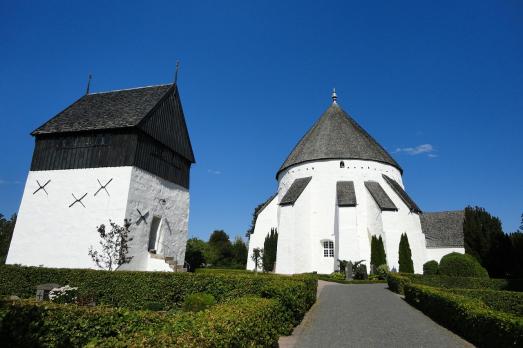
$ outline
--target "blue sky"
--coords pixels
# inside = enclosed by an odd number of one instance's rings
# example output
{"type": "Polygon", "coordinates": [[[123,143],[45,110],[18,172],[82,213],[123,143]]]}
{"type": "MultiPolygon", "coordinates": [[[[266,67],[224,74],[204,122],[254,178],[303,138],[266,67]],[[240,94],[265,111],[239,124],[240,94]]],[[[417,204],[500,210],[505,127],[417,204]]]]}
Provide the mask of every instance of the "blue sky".
{"type": "Polygon", "coordinates": [[[460,209],[470,204],[482,206],[501,219],[506,232],[517,230],[523,208],[523,3],[517,0],[479,1],[348,2],[342,1],[243,1],[127,2],[123,1],[51,2],[1,1],[0,6],[0,113],[1,123],[0,212],[7,216],[18,210],[34,144],[30,132],[83,94],[88,73],[93,73],[92,92],[172,82],[176,59],[181,60],[179,87],[197,161],[192,170],[190,235],[206,239],[213,229],[223,229],[231,235],[243,235],[250,222],[253,208],[276,191],[275,173],[295,144],[330,103],[330,90],[336,86],[339,103],[394,156],[403,168],[405,188],[425,211],[460,209]]]}

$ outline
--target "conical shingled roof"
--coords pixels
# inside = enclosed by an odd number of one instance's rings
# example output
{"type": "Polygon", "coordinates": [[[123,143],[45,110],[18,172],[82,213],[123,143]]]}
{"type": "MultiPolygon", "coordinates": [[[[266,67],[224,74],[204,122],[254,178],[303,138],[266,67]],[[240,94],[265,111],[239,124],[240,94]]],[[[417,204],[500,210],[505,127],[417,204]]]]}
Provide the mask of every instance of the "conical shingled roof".
{"type": "Polygon", "coordinates": [[[331,106],[326,110],[320,118],[298,143],[282,165],[277,174],[294,165],[315,160],[328,159],[355,159],[376,161],[392,165],[402,172],[402,168],[398,164],[383,147],[376,142],[370,135],[334,101],[331,106]]]}

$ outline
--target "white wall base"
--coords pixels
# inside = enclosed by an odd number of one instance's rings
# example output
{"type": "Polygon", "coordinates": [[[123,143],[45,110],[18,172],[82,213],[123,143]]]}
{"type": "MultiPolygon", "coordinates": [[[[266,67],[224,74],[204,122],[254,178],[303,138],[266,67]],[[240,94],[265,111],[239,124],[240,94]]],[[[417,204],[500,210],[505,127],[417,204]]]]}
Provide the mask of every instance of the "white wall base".
{"type": "Polygon", "coordinates": [[[165,263],[166,268],[154,261],[148,259],[147,243],[149,236],[149,226],[153,215],[158,215],[164,218],[160,235],[163,247],[159,251],[176,258],[183,264],[187,234],[189,203],[189,194],[188,190],[135,167],[109,167],[100,168],[42,171],[30,171],[27,180],[6,263],[36,266],[74,268],[97,268],[87,253],[90,246],[98,247],[99,237],[96,227],[102,224],[108,225],[110,220],[122,225],[125,218],[130,218],[133,223],[130,229],[133,240],[130,244],[129,255],[133,257],[131,263],[121,268],[131,270],[171,270],[165,263]],[[137,207],[144,213],[149,212],[148,223],[136,224],[138,218],[137,207]],[[113,179],[107,186],[107,192],[103,189],[94,195],[100,187],[97,180],[104,184],[113,179]],[[44,190],[33,193],[38,188],[37,179],[41,185],[51,180],[44,190]],[[74,200],[72,194],[79,198],[87,194],[82,200],[83,206],[79,202],[69,207],[74,200]],[[165,204],[161,203],[158,198],[165,199],[165,204]]]}

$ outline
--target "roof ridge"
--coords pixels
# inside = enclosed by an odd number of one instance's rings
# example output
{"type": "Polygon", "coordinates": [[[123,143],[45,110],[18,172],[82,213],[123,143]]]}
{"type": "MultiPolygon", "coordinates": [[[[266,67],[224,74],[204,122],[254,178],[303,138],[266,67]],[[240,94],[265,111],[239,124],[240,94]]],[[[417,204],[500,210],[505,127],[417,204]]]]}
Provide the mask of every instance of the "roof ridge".
{"type": "Polygon", "coordinates": [[[96,92],[87,94],[89,95],[108,94],[108,93],[119,92],[134,90],[141,89],[157,87],[173,86],[173,83],[168,83],[170,84],[162,84],[145,86],[137,87],[122,89],[108,91],[96,92]]]}

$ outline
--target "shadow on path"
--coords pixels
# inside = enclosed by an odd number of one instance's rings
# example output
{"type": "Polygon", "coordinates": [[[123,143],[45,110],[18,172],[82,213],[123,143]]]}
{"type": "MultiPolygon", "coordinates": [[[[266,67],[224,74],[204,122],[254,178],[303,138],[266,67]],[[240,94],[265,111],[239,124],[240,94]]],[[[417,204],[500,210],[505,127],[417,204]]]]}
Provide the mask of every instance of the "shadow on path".
{"type": "Polygon", "coordinates": [[[473,347],[471,344],[436,323],[416,309],[412,307],[396,294],[386,289],[387,284],[373,284],[347,285],[320,281],[317,301],[307,314],[302,322],[294,331],[292,336],[280,338],[280,347],[297,347],[301,348],[314,347],[414,347],[473,347]]]}

